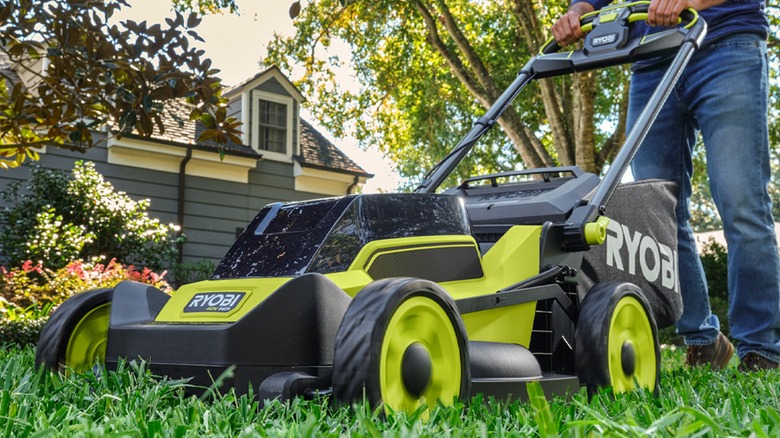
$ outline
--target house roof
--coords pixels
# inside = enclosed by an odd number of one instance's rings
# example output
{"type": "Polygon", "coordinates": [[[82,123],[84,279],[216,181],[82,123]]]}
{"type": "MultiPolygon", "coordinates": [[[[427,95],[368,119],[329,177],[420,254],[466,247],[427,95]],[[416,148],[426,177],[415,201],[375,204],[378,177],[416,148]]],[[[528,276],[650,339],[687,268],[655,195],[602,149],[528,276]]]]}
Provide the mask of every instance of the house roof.
{"type": "MultiPolygon", "coordinates": [[[[202,150],[217,151],[221,147],[225,154],[259,158],[263,155],[249,146],[230,142],[220,145],[213,142],[196,142],[195,140],[203,129],[202,125],[189,119],[190,105],[183,101],[178,101],[166,106],[166,112],[162,118],[165,130],[164,134],[154,133],[151,138],[168,144],[192,146],[202,150]]],[[[301,153],[296,158],[302,166],[315,168],[368,177],[374,176],[367,172],[345,154],[306,121],[301,119],[300,147],[301,153]]],[[[136,135],[130,135],[131,138],[143,138],[136,135]]]]}
{"type": "Polygon", "coordinates": [[[234,95],[242,93],[245,89],[252,88],[259,83],[261,83],[272,77],[276,78],[279,82],[297,101],[302,102],[306,100],[302,94],[298,89],[280,69],[277,65],[272,65],[264,70],[234,86],[228,88],[222,93],[223,97],[230,98],[234,95]]]}
{"type": "Polygon", "coordinates": [[[337,169],[355,175],[372,177],[374,175],[368,173],[333,144],[305,120],[301,118],[301,132],[300,136],[301,154],[298,158],[301,165],[308,167],[327,169],[337,169]]]}
{"type": "MultiPolygon", "coordinates": [[[[192,107],[184,100],[167,102],[162,119],[165,133],[156,132],[150,137],[134,134],[127,134],[126,137],[156,141],[171,145],[191,147],[201,150],[218,152],[221,148],[226,154],[259,159],[262,155],[249,146],[231,142],[219,145],[213,142],[196,142],[197,136],[202,132],[203,126],[189,118],[192,107]]],[[[368,177],[372,176],[340,150],[307,122],[301,118],[300,155],[296,159],[303,166],[368,177]]],[[[234,94],[258,80],[270,76],[282,78],[286,89],[292,90],[302,100],[302,96],[290,81],[281,72],[278,67],[272,66],[229,90],[225,94],[234,94]]],[[[0,75],[9,79],[14,83],[20,80],[15,71],[13,62],[0,49],[0,75]]]]}
{"type": "Polygon", "coordinates": [[[189,119],[192,106],[184,100],[167,102],[161,118],[165,133],[155,132],[149,137],[141,136],[136,134],[124,135],[129,138],[150,139],[172,145],[185,146],[207,151],[223,151],[227,154],[255,158],[263,156],[248,146],[230,142],[220,145],[214,142],[196,142],[196,139],[204,129],[202,125],[189,119]]]}

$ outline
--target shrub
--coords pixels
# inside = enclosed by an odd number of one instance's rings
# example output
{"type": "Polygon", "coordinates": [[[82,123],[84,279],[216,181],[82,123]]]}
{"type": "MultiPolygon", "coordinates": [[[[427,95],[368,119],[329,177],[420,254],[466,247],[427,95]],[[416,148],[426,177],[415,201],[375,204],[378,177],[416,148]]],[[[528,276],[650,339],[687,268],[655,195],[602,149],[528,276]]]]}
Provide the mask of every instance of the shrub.
{"type": "Polygon", "coordinates": [[[93,289],[111,287],[124,280],[132,280],[152,285],[164,291],[170,291],[170,287],[163,278],[165,271],[161,274],[156,273],[147,268],[139,270],[132,265],[126,266],[118,263],[113,259],[107,264],[92,262],[75,261],[55,271],[45,268],[40,264],[35,265],[29,260],[23,263],[21,267],[9,271],[0,266],[1,279],[0,280],[0,296],[6,301],[18,307],[41,306],[48,304],[55,306],[76,293],[93,289]]]}
{"type": "Polygon", "coordinates": [[[47,269],[41,265],[26,261],[21,267],[10,270],[0,266],[0,340],[4,343],[23,345],[36,342],[41,329],[52,309],[74,294],[93,289],[111,287],[124,280],[133,280],[151,285],[169,293],[171,288],[163,278],[165,273],[158,274],[147,268],[139,270],[132,266],[124,266],[112,260],[107,264],[92,262],[75,261],[55,271],[47,269]]]}
{"type": "Polygon", "coordinates": [[[15,345],[19,347],[36,343],[42,328],[46,321],[51,309],[50,305],[39,307],[31,306],[27,308],[18,307],[10,303],[0,296],[0,344],[5,345],[15,345]]]}
{"type": "Polygon", "coordinates": [[[173,280],[176,288],[186,284],[209,279],[213,273],[217,265],[212,261],[203,259],[195,262],[186,261],[176,264],[173,274],[173,280]]]}
{"type": "Polygon", "coordinates": [[[45,261],[47,268],[58,269],[75,259],[88,260],[93,257],[114,258],[123,263],[147,266],[157,271],[170,266],[177,255],[174,225],[165,225],[147,215],[149,200],[135,201],[123,192],[117,192],[95,169],[94,162],[77,162],[70,176],[59,170],[33,168],[31,177],[24,187],[19,182],[11,184],[1,195],[6,207],[0,211],[0,242],[10,265],[18,265],[26,260],[45,261]]]}

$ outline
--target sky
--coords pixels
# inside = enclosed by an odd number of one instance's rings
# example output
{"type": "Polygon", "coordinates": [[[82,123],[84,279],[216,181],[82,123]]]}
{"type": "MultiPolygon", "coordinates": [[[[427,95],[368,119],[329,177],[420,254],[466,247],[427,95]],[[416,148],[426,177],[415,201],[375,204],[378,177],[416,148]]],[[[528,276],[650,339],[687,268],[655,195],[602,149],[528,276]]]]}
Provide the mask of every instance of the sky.
{"type": "MultiPolygon", "coordinates": [[[[289,7],[293,0],[236,0],[240,15],[230,14],[206,16],[196,30],[206,43],[192,42],[206,51],[206,56],[212,60],[214,67],[221,70],[219,75],[225,85],[235,85],[253,76],[260,71],[259,62],[265,53],[267,43],[272,40],[274,33],[287,36],[294,35],[293,21],[289,17],[289,7]]],[[[392,191],[397,187],[400,178],[391,165],[376,149],[364,151],[357,146],[356,140],[348,138],[336,140],[326,131],[318,126],[313,118],[303,109],[302,116],[313,125],[351,158],[367,171],[375,175],[363,188],[363,193],[371,193],[379,190],[392,191]]],[[[165,18],[174,16],[170,0],[130,0],[131,7],[123,9],[117,18],[139,21],[145,20],[149,23],[164,23],[165,18]]],[[[349,82],[354,79],[346,75],[341,81],[349,82]]]]}

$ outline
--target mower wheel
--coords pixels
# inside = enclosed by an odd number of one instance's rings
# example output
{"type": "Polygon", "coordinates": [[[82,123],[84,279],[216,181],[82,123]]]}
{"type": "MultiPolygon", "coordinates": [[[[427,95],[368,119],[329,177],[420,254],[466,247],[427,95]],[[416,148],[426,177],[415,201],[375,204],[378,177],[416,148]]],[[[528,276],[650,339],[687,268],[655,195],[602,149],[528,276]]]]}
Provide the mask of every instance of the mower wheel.
{"type": "Polygon", "coordinates": [[[395,411],[414,412],[425,403],[430,410],[438,403],[451,404],[457,399],[467,399],[470,384],[469,361],[466,332],[453,300],[442,288],[430,281],[410,278],[397,278],[376,281],[367,286],[354,298],[345,314],[336,336],[333,369],[333,389],[335,399],[340,402],[360,402],[365,398],[373,408],[383,405],[386,412],[395,411]]]}
{"type": "Polygon", "coordinates": [[[657,394],[659,386],[660,368],[660,350],[656,324],[649,306],[640,289],[635,285],[628,283],[609,282],[595,285],[588,293],[582,303],[579,319],[575,333],[575,366],[581,382],[587,386],[589,394],[594,395],[600,387],[612,387],[615,394],[634,390],[637,386],[648,389],[657,394]]]}
{"type": "Polygon", "coordinates": [[[52,370],[62,371],[69,369],[79,372],[90,369],[97,361],[104,362],[108,334],[111,300],[114,288],[87,291],[73,296],[57,307],[42,330],[38,342],[35,359],[36,367],[44,366],[52,370]]]}

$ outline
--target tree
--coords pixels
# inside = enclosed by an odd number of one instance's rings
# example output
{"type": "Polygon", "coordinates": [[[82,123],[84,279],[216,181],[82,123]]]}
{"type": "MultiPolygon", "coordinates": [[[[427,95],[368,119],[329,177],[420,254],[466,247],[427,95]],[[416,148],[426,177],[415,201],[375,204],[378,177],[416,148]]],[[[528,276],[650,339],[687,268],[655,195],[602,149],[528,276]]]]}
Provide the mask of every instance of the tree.
{"type": "MultiPolygon", "coordinates": [[[[5,59],[18,69],[19,76],[0,65],[0,158],[0,167],[16,166],[28,158],[37,159],[34,147],[49,144],[82,151],[95,143],[91,132],[106,127],[118,136],[133,132],[147,136],[164,129],[161,119],[165,114],[165,104],[176,99],[186,99],[191,106],[190,118],[201,121],[206,128],[198,140],[222,142],[238,140],[238,121],[226,115],[218,72],[204,56],[204,52],[191,46],[188,38],[200,39],[195,30],[201,19],[193,12],[186,19],[178,12],[163,25],[132,22],[112,23],[112,17],[120,8],[129,6],[126,0],[60,0],[55,2],[32,0],[6,0],[0,6],[0,61],[5,59]]],[[[234,0],[173,0],[179,9],[196,8],[202,12],[214,12],[225,8],[235,11],[234,0]]]]}
{"type": "MultiPolygon", "coordinates": [[[[548,2],[513,0],[485,3],[466,0],[355,1],[321,0],[308,3],[295,20],[297,34],[291,38],[277,37],[270,45],[266,64],[276,63],[290,73],[295,65],[304,65],[304,74],[295,82],[315,103],[310,108],[319,121],[336,136],[352,133],[364,145],[375,144],[396,163],[401,174],[419,183],[421,169],[429,168],[449,151],[478,115],[491,105],[529,59],[544,43],[553,20],[565,11],[567,1],[548,2]],[[326,51],[340,40],[349,45],[352,57],[350,61],[360,85],[360,90],[345,90],[335,81],[342,61],[326,51]]],[[[494,131],[458,170],[462,179],[470,170],[491,171],[514,168],[519,158],[526,168],[576,164],[589,171],[599,172],[622,142],[627,108],[626,69],[619,68],[539,81],[497,121],[504,133],[494,131]]],[[[291,8],[293,14],[300,8],[291,8]]]]}

